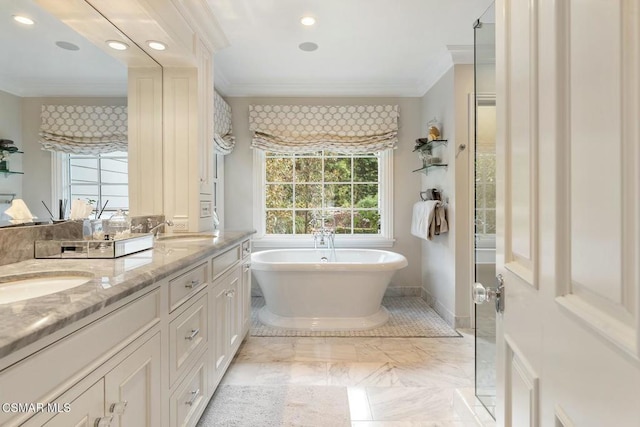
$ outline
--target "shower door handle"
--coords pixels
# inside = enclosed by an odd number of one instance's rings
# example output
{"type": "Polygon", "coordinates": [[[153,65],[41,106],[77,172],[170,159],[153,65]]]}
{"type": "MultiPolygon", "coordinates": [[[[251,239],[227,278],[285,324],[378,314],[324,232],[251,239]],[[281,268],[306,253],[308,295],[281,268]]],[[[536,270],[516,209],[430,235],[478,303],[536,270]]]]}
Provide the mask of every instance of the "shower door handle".
{"type": "Polygon", "coordinates": [[[475,283],[472,290],[472,297],[475,304],[482,304],[486,302],[493,301],[495,302],[495,308],[497,313],[504,313],[504,280],[502,274],[498,274],[496,277],[496,282],[497,286],[493,288],[491,287],[486,287],[480,283],[475,283]]]}

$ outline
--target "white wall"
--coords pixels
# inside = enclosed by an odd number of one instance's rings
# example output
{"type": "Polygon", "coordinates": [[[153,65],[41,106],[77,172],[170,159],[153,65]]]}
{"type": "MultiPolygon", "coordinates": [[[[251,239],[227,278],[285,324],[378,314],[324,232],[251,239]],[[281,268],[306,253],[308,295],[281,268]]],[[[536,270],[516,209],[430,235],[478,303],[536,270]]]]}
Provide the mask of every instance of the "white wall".
{"type": "Polygon", "coordinates": [[[470,252],[471,237],[469,199],[473,194],[469,188],[469,155],[466,149],[458,153],[460,144],[470,146],[469,135],[468,96],[473,90],[473,65],[455,65],[445,73],[442,77],[422,98],[422,119],[424,124],[435,117],[441,122],[443,138],[448,140],[448,146],[441,148],[439,154],[448,168],[432,168],[422,178],[422,188],[439,188],[448,202],[449,232],[436,237],[430,241],[422,240],[422,286],[427,300],[449,324],[459,327],[469,327],[471,316],[469,295],[471,279],[470,252]]]}
{"type": "MultiPolygon", "coordinates": [[[[24,147],[21,129],[22,116],[21,109],[21,98],[13,95],[6,92],[0,91],[0,139],[6,139],[13,140],[16,146],[22,151],[24,147]]],[[[15,193],[17,198],[21,198],[23,190],[23,175],[7,175],[0,173],[0,193],[15,193]]],[[[23,171],[23,154],[12,154],[9,160],[9,165],[12,170],[23,171]]],[[[4,204],[0,204],[0,212],[3,212],[9,205],[4,204]]],[[[0,201],[6,200],[6,196],[0,196],[0,201]]]]}
{"type": "Polygon", "coordinates": [[[48,219],[49,215],[40,201],[44,201],[55,215],[57,213],[57,206],[51,206],[52,191],[51,184],[52,173],[51,166],[51,152],[42,150],[39,140],[41,105],[127,105],[127,99],[123,97],[50,97],[44,98],[30,97],[28,98],[21,98],[22,134],[23,143],[21,147],[25,153],[23,157],[23,167],[24,171],[23,184],[23,198],[33,214],[41,219],[48,219]]]}
{"type": "Polygon", "coordinates": [[[394,236],[396,241],[392,250],[402,254],[408,259],[409,266],[395,274],[390,287],[408,287],[403,292],[417,295],[421,285],[420,264],[420,241],[410,234],[410,224],[413,204],[418,200],[420,188],[420,176],[412,171],[420,166],[420,162],[413,151],[415,141],[426,128],[426,123],[421,118],[421,98],[353,98],[339,97],[317,98],[236,98],[230,97],[225,98],[232,108],[234,134],[236,138],[236,147],[233,153],[225,157],[225,228],[229,230],[255,228],[253,221],[253,157],[250,148],[251,135],[248,126],[248,108],[250,104],[347,105],[386,104],[399,104],[400,119],[399,142],[398,147],[394,152],[394,236]]]}

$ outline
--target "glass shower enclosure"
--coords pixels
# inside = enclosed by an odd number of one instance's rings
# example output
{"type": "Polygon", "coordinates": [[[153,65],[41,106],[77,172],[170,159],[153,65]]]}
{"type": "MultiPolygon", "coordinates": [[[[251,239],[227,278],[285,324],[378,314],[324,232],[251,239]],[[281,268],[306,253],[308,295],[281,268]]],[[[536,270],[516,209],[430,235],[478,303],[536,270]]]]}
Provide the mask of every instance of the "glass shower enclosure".
{"type": "MultiPolygon", "coordinates": [[[[496,148],[495,144],[496,128],[495,75],[495,9],[493,4],[474,24],[474,69],[475,87],[474,91],[475,141],[474,151],[475,209],[475,282],[487,287],[494,287],[496,278],[495,262],[496,196],[495,174],[496,170],[496,148]]],[[[491,303],[475,304],[475,363],[475,393],[478,399],[487,409],[495,419],[496,381],[496,316],[495,305],[491,303]]]]}

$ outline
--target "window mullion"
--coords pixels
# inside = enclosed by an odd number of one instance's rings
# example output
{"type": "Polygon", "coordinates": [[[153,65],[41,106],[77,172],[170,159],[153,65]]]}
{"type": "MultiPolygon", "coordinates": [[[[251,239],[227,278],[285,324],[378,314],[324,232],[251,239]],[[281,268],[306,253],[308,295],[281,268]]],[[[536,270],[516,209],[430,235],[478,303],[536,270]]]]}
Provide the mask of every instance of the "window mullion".
{"type": "Polygon", "coordinates": [[[292,234],[295,235],[297,234],[296,229],[296,205],[297,207],[296,198],[297,175],[296,173],[297,159],[297,155],[294,154],[292,161],[292,206],[291,210],[292,216],[292,234]]]}
{"type": "Polygon", "coordinates": [[[351,235],[354,235],[354,228],[355,216],[354,211],[355,205],[354,200],[355,202],[355,188],[354,183],[355,167],[355,163],[354,156],[351,156],[351,172],[350,176],[351,182],[350,184],[351,188],[351,203],[350,210],[351,222],[350,220],[351,225],[350,227],[351,235]]]}

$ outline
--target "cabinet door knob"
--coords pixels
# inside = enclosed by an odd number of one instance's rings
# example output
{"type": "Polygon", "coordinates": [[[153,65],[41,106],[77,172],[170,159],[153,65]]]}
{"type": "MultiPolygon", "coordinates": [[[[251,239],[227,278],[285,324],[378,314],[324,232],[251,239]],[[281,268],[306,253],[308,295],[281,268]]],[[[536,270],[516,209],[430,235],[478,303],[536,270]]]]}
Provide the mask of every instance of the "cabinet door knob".
{"type": "Polygon", "coordinates": [[[200,284],[200,280],[195,279],[185,284],[185,287],[191,289],[198,286],[200,284]]]}
{"type": "Polygon", "coordinates": [[[200,389],[198,389],[194,391],[190,391],[192,396],[190,400],[184,403],[190,406],[192,406],[198,397],[200,393],[200,389]]]}
{"type": "Polygon", "coordinates": [[[190,340],[192,340],[199,334],[200,330],[198,327],[197,329],[193,329],[190,334],[191,335],[186,336],[185,339],[190,340]]]}
{"type": "Polygon", "coordinates": [[[109,416],[107,417],[103,417],[96,419],[94,423],[94,427],[109,427],[111,424],[113,417],[114,416],[109,416]]]}
{"type": "Polygon", "coordinates": [[[122,402],[117,402],[110,405],[110,407],[109,411],[112,413],[120,415],[124,414],[125,411],[128,403],[127,401],[120,401],[122,402]]]}
{"type": "Polygon", "coordinates": [[[233,298],[235,295],[235,290],[229,290],[227,291],[226,291],[225,295],[230,298],[233,298]]]}

